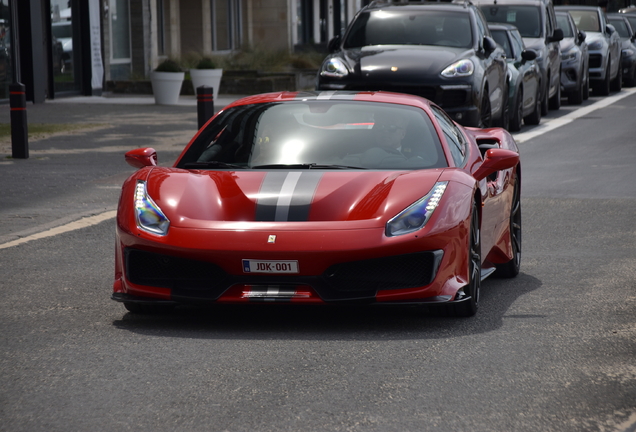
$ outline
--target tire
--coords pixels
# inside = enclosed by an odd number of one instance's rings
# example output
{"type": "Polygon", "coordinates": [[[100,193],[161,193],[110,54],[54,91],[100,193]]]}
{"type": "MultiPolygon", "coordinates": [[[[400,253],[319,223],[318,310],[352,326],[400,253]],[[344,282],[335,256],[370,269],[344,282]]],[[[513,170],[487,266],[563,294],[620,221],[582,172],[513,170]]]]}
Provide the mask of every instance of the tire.
{"type": "Polygon", "coordinates": [[[625,83],[624,81],[625,86],[629,87],[633,87],[636,83],[636,67],[632,67],[631,72],[629,76],[625,77],[625,83]]]}
{"type": "Polygon", "coordinates": [[[568,95],[568,103],[572,105],[581,105],[585,97],[584,92],[584,88],[585,84],[584,81],[585,77],[581,77],[581,79],[578,88],[569,94],[568,95]]]}
{"type": "MultiPolygon", "coordinates": [[[[507,130],[509,129],[510,118],[510,114],[508,101],[508,97],[506,96],[505,100],[503,103],[502,112],[500,118],[496,121],[496,126],[503,128],[507,130]]],[[[508,91],[507,88],[504,94],[508,96],[508,91]]]]}
{"type": "Polygon", "coordinates": [[[515,179],[510,215],[510,239],[512,247],[513,258],[506,263],[496,265],[496,269],[495,276],[505,278],[513,278],[517,276],[520,270],[522,246],[522,222],[521,213],[520,190],[520,183],[518,173],[515,179]]]}
{"type": "Polygon", "coordinates": [[[561,88],[559,83],[557,86],[557,91],[553,97],[549,99],[549,109],[552,110],[559,110],[561,106],[561,88]]]}
{"type": "Polygon", "coordinates": [[[549,86],[550,78],[548,75],[548,83],[544,89],[542,93],[541,106],[541,115],[544,116],[548,114],[549,106],[549,86]]]}
{"type": "Polygon", "coordinates": [[[130,313],[137,314],[158,314],[171,312],[175,306],[170,304],[159,304],[155,305],[151,304],[146,304],[127,302],[123,302],[124,306],[130,313]]]}
{"type": "Polygon", "coordinates": [[[478,309],[481,285],[481,242],[479,218],[477,204],[473,202],[469,240],[468,255],[469,281],[463,290],[464,294],[470,298],[465,301],[460,303],[452,304],[453,309],[449,311],[451,316],[462,317],[470,317],[475,315],[478,309]]]}
{"type": "Polygon", "coordinates": [[[535,103],[535,108],[533,112],[529,115],[524,118],[524,123],[527,125],[536,125],[540,124],[541,119],[542,105],[542,101],[538,98],[536,98],[535,103]]]}
{"type": "Polygon", "coordinates": [[[619,66],[618,71],[616,77],[612,80],[610,85],[611,89],[611,91],[616,92],[620,92],[622,89],[623,75],[621,62],[619,62],[619,66]]]}
{"type": "Polygon", "coordinates": [[[480,112],[480,116],[481,128],[488,128],[492,127],[492,114],[490,102],[488,92],[484,91],[482,98],[480,112]]]}
{"type": "Polygon", "coordinates": [[[584,68],[585,72],[584,86],[583,91],[583,97],[584,101],[589,99],[590,89],[589,72],[587,64],[584,68]]]}
{"type": "Polygon", "coordinates": [[[594,93],[595,93],[601,96],[605,96],[609,95],[610,91],[610,59],[608,59],[608,65],[606,69],[605,78],[602,82],[598,83],[595,84],[594,89],[594,93]]]}
{"type": "Polygon", "coordinates": [[[514,105],[514,109],[510,118],[508,130],[512,132],[516,132],[520,130],[522,126],[523,118],[523,89],[519,89],[514,105]]]}

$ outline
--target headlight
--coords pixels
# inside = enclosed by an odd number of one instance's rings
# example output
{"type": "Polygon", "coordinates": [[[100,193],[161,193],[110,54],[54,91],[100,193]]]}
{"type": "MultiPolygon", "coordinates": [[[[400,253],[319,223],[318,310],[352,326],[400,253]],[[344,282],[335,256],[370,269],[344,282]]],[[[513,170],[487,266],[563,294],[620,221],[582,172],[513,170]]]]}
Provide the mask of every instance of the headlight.
{"type": "Polygon", "coordinates": [[[134,196],[134,205],[136,221],[139,228],[151,233],[159,235],[166,235],[170,224],[170,222],[161,210],[147,193],[146,188],[146,182],[138,179],[134,196]]]}
{"type": "Polygon", "coordinates": [[[444,69],[441,73],[442,76],[447,77],[463,77],[472,75],[474,71],[474,65],[472,61],[468,59],[463,59],[452,64],[444,69]]]}
{"type": "Polygon", "coordinates": [[[389,237],[402,235],[414,232],[422,228],[426,224],[437,207],[447,186],[448,182],[438,182],[427,195],[422,198],[404,210],[399,214],[387,222],[385,230],[385,234],[389,237]]]}
{"type": "Polygon", "coordinates": [[[572,49],[568,51],[562,53],[561,56],[562,61],[567,61],[575,59],[577,57],[577,53],[575,49],[572,49]]]}
{"type": "Polygon", "coordinates": [[[593,50],[598,50],[602,48],[602,41],[598,40],[593,42],[592,42],[588,45],[588,49],[593,50]]]}
{"type": "Polygon", "coordinates": [[[634,50],[630,49],[624,49],[626,50],[622,50],[622,55],[625,57],[630,57],[634,55],[634,50]]]}
{"type": "Polygon", "coordinates": [[[343,61],[337,58],[332,58],[323,64],[321,75],[330,77],[341,78],[348,75],[349,71],[343,61]]]}

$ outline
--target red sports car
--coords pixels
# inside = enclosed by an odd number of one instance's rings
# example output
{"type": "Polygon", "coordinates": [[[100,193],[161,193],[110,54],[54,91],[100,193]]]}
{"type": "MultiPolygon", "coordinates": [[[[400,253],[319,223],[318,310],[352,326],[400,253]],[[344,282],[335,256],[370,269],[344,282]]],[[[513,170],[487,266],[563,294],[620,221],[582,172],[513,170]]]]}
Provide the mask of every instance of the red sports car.
{"type": "Polygon", "coordinates": [[[478,309],[481,281],[493,272],[509,278],[518,275],[521,255],[520,166],[517,144],[503,128],[475,129],[458,126],[435,104],[417,96],[380,92],[284,92],[245,97],[226,107],[203,126],[171,167],[158,167],[156,152],[150,148],[128,151],[126,161],[139,169],[124,182],[118,209],[115,277],[113,299],[122,303],[131,312],[148,312],[181,304],[279,302],[306,304],[366,303],[438,305],[453,316],[473,316],[478,309]]]}

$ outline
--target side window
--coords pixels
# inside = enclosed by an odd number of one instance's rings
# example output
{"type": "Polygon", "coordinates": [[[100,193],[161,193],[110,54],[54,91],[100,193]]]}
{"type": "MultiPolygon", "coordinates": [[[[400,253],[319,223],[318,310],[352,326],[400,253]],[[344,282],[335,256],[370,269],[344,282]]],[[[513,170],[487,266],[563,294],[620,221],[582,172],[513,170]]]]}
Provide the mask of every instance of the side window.
{"type": "Polygon", "coordinates": [[[553,35],[554,28],[554,24],[553,20],[554,18],[552,14],[551,15],[551,11],[547,6],[546,9],[546,37],[553,35]]]}
{"type": "Polygon", "coordinates": [[[515,52],[515,58],[521,55],[521,53],[524,49],[524,45],[522,39],[520,35],[517,31],[515,31],[511,33],[512,37],[511,39],[514,52],[515,52]]]}
{"type": "Polygon", "coordinates": [[[446,140],[449,146],[454,162],[457,167],[462,166],[465,160],[467,152],[467,143],[463,134],[446,114],[444,111],[432,105],[433,112],[443,131],[446,140]]]}
{"type": "Polygon", "coordinates": [[[487,23],[480,9],[476,9],[475,12],[475,16],[477,24],[478,32],[478,39],[480,43],[484,36],[489,35],[490,35],[490,33],[487,26],[487,23]]]}

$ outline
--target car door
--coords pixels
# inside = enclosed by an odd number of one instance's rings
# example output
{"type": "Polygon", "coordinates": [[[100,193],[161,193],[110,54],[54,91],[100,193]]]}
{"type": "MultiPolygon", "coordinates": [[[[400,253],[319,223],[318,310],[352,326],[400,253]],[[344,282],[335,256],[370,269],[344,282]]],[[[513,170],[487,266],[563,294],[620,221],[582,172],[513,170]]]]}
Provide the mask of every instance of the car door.
{"type": "Polygon", "coordinates": [[[506,61],[503,49],[499,46],[493,51],[489,53],[483,49],[483,43],[484,37],[492,37],[488,29],[486,20],[479,9],[475,9],[475,13],[477,34],[477,41],[479,42],[483,60],[484,69],[489,90],[489,95],[493,117],[498,118],[504,107],[504,103],[507,103],[508,94],[506,90],[506,72],[507,68],[506,61]]]}
{"type": "Polygon", "coordinates": [[[544,27],[546,32],[545,37],[545,41],[547,48],[549,61],[548,61],[550,72],[550,87],[547,92],[551,96],[556,93],[560,84],[560,71],[561,57],[559,41],[553,41],[554,30],[557,28],[556,21],[556,16],[553,8],[551,4],[546,4],[544,13],[546,22],[544,27]]]}
{"type": "Polygon", "coordinates": [[[512,31],[510,34],[511,47],[513,50],[515,58],[515,64],[522,75],[521,77],[523,85],[523,107],[525,111],[536,105],[536,99],[539,89],[538,90],[540,72],[535,60],[525,61],[521,58],[521,54],[525,47],[523,40],[518,31],[512,31]]]}

